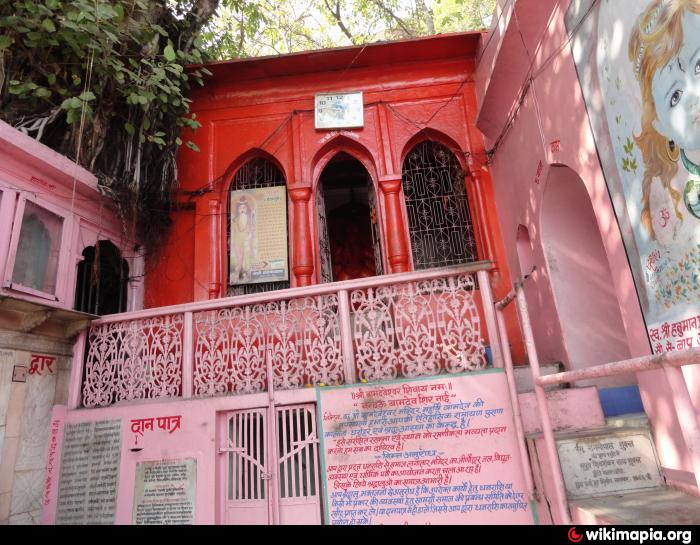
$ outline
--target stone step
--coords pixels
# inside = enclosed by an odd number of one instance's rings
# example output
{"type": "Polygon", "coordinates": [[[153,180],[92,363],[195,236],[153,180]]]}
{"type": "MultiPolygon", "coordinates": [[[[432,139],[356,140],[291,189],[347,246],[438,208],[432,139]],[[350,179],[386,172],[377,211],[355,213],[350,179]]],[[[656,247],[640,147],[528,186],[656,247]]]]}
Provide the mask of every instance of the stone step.
{"type": "MultiPolygon", "coordinates": [[[[549,413],[554,431],[571,431],[586,428],[601,428],[606,424],[596,387],[586,387],[584,388],[570,388],[546,392],[549,413]]],[[[540,418],[535,392],[526,392],[518,395],[525,435],[540,434],[541,430],[540,418]]]]}
{"type": "MultiPolygon", "coordinates": [[[[667,488],[657,490],[638,492],[577,500],[570,502],[570,510],[574,524],[589,525],[634,525],[643,524],[651,527],[661,525],[696,525],[700,520],[700,498],[675,490],[667,488]]],[[[678,542],[691,542],[688,540],[682,541],[678,542]]]]}
{"type": "MultiPolygon", "coordinates": [[[[517,392],[522,393],[530,392],[534,391],[534,387],[532,377],[530,365],[519,365],[514,367],[514,374],[517,392]]],[[[563,367],[561,363],[550,363],[548,364],[540,364],[540,371],[541,375],[548,375],[558,373],[562,371],[563,367]]],[[[553,385],[545,387],[546,391],[556,390],[564,388],[564,385],[553,385]]]]}

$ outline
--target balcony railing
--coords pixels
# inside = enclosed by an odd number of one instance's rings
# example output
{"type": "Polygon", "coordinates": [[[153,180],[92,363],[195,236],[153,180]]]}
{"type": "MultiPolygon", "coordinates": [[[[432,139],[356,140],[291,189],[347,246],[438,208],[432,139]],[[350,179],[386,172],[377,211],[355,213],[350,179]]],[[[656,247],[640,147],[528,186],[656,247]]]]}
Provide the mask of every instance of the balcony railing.
{"type": "MultiPolygon", "coordinates": [[[[80,391],[73,394],[74,406],[101,407],[124,401],[160,398],[217,396],[227,394],[247,394],[267,391],[271,369],[274,389],[287,390],[320,384],[328,385],[463,372],[487,366],[480,316],[484,315],[490,338],[497,338],[488,273],[491,263],[481,262],[463,266],[334,283],[114,315],[94,321],[76,352],[76,363],[86,353],[81,385],[73,383],[80,391]]],[[[494,358],[500,358],[500,352],[494,347],[494,358]]]]}

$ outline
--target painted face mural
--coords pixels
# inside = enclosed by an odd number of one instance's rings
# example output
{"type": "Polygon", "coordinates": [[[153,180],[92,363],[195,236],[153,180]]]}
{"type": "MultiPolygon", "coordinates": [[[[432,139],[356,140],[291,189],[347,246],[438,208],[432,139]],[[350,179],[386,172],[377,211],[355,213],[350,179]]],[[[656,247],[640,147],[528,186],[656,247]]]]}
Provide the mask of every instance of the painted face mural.
{"type": "Polygon", "coordinates": [[[567,18],[569,31],[579,27],[572,42],[572,50],[607,184],[612,197],[649,331],[649,338],[655,353],[700,346],[700,181],[700,0],[602,0],[594,6],[591,0],[571,2],[567,18]]]}

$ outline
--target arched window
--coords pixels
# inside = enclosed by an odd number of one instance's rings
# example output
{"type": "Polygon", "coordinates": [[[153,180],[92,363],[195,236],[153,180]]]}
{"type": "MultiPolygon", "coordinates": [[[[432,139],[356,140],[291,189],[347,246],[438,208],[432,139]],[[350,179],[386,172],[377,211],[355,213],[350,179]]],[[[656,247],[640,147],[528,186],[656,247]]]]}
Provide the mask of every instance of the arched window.
{"type": "Polygon", "coordinates": [[[286,182],[283,173],[272,161],[262,158],[254,158],[244,164],[235,174],[229,189],[229,220],[227,224],[228,254],[228,295],[239,295],[271,291],[290,287],[289,276],[288,255],[286,182]],[[274,189],[271,191],[255,191],[264,189],[274,189]]]}
{"type": "Polygon", "coordinates": [[[477,251],[466,193],[465,174],[454,154],[446,147],[434,141],[425,141],[416,145],[409,153],[403,162],[402,180],[409,225],[409,232],[415,270],[446,266],[465,263],[477,260],[477,251]]]}
{"type": "Polygon", "coordinates": [[[79,311],[97,315],[104,315],[125,312],[127,308],[127,302],[129,271],[128,263],[122,257],[120,250],[109,241],[101,240],[96,245],[85,248],[82,253],[84,260],[78,265],[75,302],[75,309],[79,311]]]}

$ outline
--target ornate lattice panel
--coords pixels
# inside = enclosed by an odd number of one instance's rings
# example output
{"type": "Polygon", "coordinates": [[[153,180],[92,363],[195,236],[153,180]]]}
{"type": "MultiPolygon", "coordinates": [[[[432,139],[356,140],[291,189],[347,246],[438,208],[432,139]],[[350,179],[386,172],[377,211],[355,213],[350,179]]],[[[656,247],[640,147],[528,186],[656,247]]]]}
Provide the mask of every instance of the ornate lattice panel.
{"type": "Polygon", "coordinates": [[[167,315],[160,317],[104,324],[92,327],[89,334],[89,346],[86,359],[82,398],[84,407],[104,407],[120,401],[181,396],[182,373],[183,319],[181,315],[167,315]]]}
{"type": "Polygon", "coordinates": [[[480,328],[480,319],[474,299],[475,281],[471,275],[464,275],[427,281],[412,282],[374,289],[351,291],[351,304],[353,311],[353,334],[358,378],[370,381],[377,381],[405,377],[431,376],[442,373],[457,373],[483,368],[486,364],[480,328]]]}
{"type": "Polygon", "coordinates": [[[465,176],[457,159],[452,152],[443,145],[430,141],[425,141],[415,146],[405,159],[402,174],[402,181],[408,219],[414,266],[415,270],[453,265],[474,261],[478,258],[466,193],[465,176]]]}
{"type": "Polygon", "coordinates": [[[343,382],[343,372],[337,296],[333,294],[219,310],[195,313],[195,333],[196,337],[194,383],[195,396],[210,396],[227,393],[241,394],[266,391],[268,379],[267,374],[266,353],[270,352],[274,378],[274,387],[278,389],[291,389],[304,387],[308,384],[338,384],[343,382]]]}

